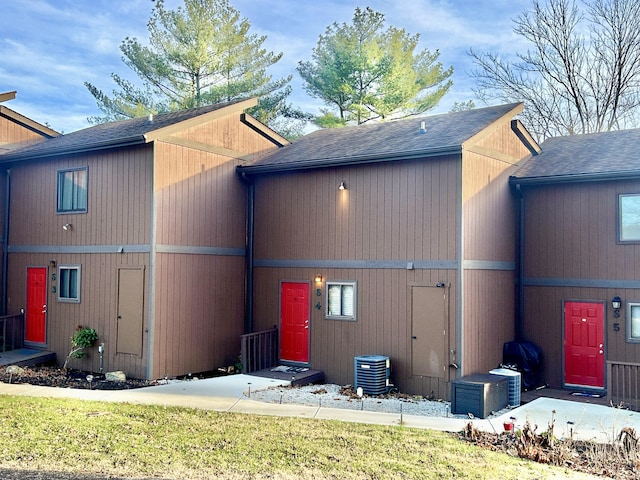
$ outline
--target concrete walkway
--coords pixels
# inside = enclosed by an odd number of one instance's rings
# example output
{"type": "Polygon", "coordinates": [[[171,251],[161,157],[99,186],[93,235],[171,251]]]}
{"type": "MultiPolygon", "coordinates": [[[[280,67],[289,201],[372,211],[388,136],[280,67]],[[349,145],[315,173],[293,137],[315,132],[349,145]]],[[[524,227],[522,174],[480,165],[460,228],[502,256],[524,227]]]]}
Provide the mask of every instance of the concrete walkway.
{"type": "MultiPolygon", "coordinates": [[[[339,409],[291,404],[271,404],[251,400],[251,392],[269,387],[289,384],[282,381],[242,374],[201,380],[170,382],[168,384],[129,390],[82,390],[26,385],[0,384],[0,395],[20,395],[38,397],[62,398],[140,404],[168,405],[240,413],[325,419],[384,425],[403,425],[408,427],[453,432],[461,431],[470,420],[441,417],[431,417],[339,409]]],[[[512,410],[508,413],[492,419],[473,419],[473,426],[482,431],[500,433],[504,431],[503,423],[514,421],[516,428],[522,428],[526,421],[537,428],[538,433],[548,430],[550,422],[555,421],[555,437],[609,442],[615,439],[623,427],[631,427],[640,433],[640,413],[598,405],[546,398],[542,397],[512,410]]]]}

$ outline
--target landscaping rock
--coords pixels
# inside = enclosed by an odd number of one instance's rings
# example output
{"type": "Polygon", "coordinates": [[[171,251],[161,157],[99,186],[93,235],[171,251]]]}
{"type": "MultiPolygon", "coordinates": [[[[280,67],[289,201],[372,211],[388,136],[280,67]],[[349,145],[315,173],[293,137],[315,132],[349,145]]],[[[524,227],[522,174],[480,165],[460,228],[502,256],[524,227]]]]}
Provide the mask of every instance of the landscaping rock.
{"type": "Polygon", "coordinates": [[[107,372],[105,375],[105,380],[109,381],[118,382],[126,382],[127,380],[126,375],[124,372],[120,371],[116,371],[114,372],[107,372]]]}
{"type": "Polygon", "coordinates": [[[6,373],[12,375],[20,375],[24,374],[25,370],[23,368],[16,365],[11,365],[6,368],[6,373]]]}

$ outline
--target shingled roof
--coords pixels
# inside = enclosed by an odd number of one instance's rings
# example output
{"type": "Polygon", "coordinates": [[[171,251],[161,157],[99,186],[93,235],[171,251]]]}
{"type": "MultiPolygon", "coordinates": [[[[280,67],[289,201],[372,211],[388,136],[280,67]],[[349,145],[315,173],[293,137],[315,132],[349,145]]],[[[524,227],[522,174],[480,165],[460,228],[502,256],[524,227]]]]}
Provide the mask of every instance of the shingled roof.
{"type": "Polygon", "coordinates": [[[543,142],[541,146],[541,153],[525,161],[511,178],[511,183],[548,183],[581,181],[623,179],[640,176],[640,129],[618,131],[550,138],[543,142]]]}
{"type": "Polygon", "coordinates": [[[464,142],[468,140],[494,122],[505,117],[511,119],[521,111],[522,103],[510,104],[438,115],[334,129],[318,130],[266,156],[244,164],[237,169],[241,172],[251,174],[373,162],[427,157],[436,155],[455,154],[460,153],[464,142]],[[424,122],[425,130],[421,132],[421,122],[424,122]]]}
{"type": "Polygon", "coordinates": [[[151,120],[147,118],[137,118],[101,124],[46,140],[42,142],[24,147],[5,154],[0,154],[0,163],[4,163],[32,159],[120,147],[148,143],[150,134],[165,128],[235,105],[240,109],[251,107],[257,103],[255,99],[228,102],[164,114],[158,114],[151,120]]]}

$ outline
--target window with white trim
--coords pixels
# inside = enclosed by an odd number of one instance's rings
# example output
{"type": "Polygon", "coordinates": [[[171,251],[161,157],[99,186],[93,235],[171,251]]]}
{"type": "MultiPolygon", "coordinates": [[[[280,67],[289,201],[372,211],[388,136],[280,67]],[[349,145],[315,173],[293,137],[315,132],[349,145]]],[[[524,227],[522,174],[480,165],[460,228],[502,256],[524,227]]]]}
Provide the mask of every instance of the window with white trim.
{"type": "Polygon", "coordinates": [[[338,281],[326,281],[326,288],[327,295],[326,304],[326,308],[325,317],[328,319],[354,321],[356,320],[357,290],[356,281],[350,281],[346,282],[338,281]]]}
{"type": "Polygon", "coordinates": [[[76,303],[80,303],[81,270],[80,265],[62,265],[58,267],[58,302],[76,303]]]}
{"type": "Polygon", "coordinates": [[[85,213],[87,210],[87,167],[82,167],[73,169],[61,170],[57,171],[57,213],[85,213]]]}
{"type": "Polygon", "coordinates": [[[640,303],[631,303],[631,302],[627,304],[627,315],[626,319],[627,329],[626,327],[627,335],[627,341],[633,343],[640,343],[640,303]]]}
{"type": "Polygon", "coordinates": [[[621,242],[640,242],[640,194],[620,194],[618,204],[618,240],[621,242]]]}

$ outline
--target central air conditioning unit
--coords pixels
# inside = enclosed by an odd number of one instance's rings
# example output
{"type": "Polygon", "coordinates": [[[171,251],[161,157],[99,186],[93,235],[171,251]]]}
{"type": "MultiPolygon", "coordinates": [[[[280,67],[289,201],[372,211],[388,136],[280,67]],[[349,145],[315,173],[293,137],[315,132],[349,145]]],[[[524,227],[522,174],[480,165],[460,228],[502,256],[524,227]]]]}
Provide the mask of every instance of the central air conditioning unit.
{"type": "Polygon", "coordinates": [[[370,395],[380,395],[388,392],[390,388],[390,360],[388,356],[376,355],[364,355],[354,357],[354,389],[362,388],[363,392],[370,395]]]}

